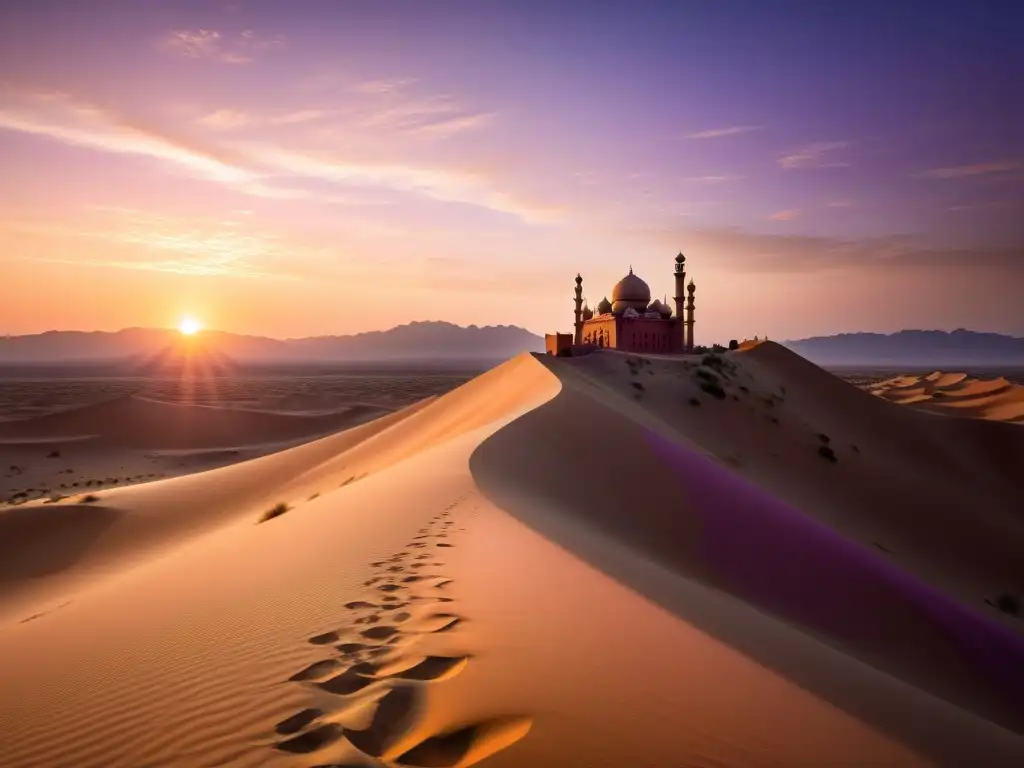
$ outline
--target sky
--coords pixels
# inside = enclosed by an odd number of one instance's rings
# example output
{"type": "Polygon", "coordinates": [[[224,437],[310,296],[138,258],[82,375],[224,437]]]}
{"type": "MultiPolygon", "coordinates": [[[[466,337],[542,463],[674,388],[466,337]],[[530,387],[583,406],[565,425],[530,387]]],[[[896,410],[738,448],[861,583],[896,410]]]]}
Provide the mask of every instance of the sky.
{"type": "Polygon", "coordinates": [[[481,325],[515,324],[539,333],[571,330],[575,274],[593,307],[632,266],[659,298],[673,293],[673,258],[682,251],[696,288],[696,337],[699,344],[760,335],[783,340],[843,332],[966,328],[1024,335],[1024,7],[1012,2],[681,0],[674,2],[257,0],[173,2],[169,0],[35,1],[0,5],[0,333],[175,326],[184,315],[223,330],[283,338],[384,329],[418,319],[481,325]]]}

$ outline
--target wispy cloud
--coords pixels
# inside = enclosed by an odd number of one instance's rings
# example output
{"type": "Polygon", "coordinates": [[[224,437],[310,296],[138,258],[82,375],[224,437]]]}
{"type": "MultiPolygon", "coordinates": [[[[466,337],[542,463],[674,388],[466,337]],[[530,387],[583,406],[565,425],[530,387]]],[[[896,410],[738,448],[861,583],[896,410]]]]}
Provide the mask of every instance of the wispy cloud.
{"type": "Polygon", "coordinates": [[[853,206],[853,201],[846,199],[838,199],[826,203],[826,207],[833,208],[848,208],[853,206]]]}
{"type": "Polygon", "coordinates": [[[777,160],[779,166],[786,169],[845,167],[850,163],[835,159],[835,153],[847,147],[849,143],[845,141],[834,141],[830,142],[819,142],[808,145],[780,156],[777,160]]]}
{"type": "Polygon", "coordinates": [[[468,110],[456,99],[449,95],[438,95],[419,97],[403,95],[386,98],[383,106],[373,102],[360,110],[356,121],[359,128],[424,137],[443,138],[467,131],[479,129],[494,120],[494,113],[468,110]]]}
{"type": "Polygon", "coordinates": [[[350,190],[364,188],[402,192],[444,202],[461,203],[510,214],[532,223],[549,222],[558,217],[558,211],[531,206],[497,189],[489,178],[446,169],[401,164],[377,165],[302,152],[269,144],[234,142],[227,150],[205,151],[132,125],[121,117],[95,106],[81,103],[64,94],[26,94],[8,104],[0,97],[0,128],[49,138],[67,144],[115,154],[133,155],[154,160],[198,178],[215,182],[247,195],[275,199],[312,199],[330,203],[351,204],[354,197],[329,190],[309,191],[301,182],[330,182],[350,190]],[[279,186],[273,177],[290,176],[293,186],[279,186]]]}
{"type": "Polygon", "coordinates": [[[731,126],[706,130],[684,135],[683,139],[707,139],[724,137],[742,134],[763,129],[764,126],[754,125],[743,125],[741,126],[731,126]]]}
{"type": "Polygon", "coordinates": [[[247,64],[263,53],[284,48],[286,43],[283,37],[261,37],[252,30],[245,30],[236,35],[226,35],[216,30],[202,29],[192,30],[176,29],[167,33],[159,42],[159,47],[169,53],[187,58],[214,60],[230,64],[247,64]]]}
{"type": "Polygon", "coordinates": [[[222,108],[203,115],[197,119],[197,123],[211,129],[219,131],[229,131],[261,125],[296,125],[324,119],[332,113],[328,110],[316,109],[304,109],[272,115],[259,115],[228,108],[222,108]]]}
{"type": "Polygon", "coordinates": [[[396,164],[376,165],[341,160],[325,155],[308,154],[267,145],[249,143],[241,147],[250,157],[264,167],[292,175],[328,181],[347,186],[385,188],[401,192],[415,194],[439,201],[468,204],[516,216],[528,222],[549,222],[558,216],[556,211],[529,205],[495,189],[487,179],[478,176],[445,169],[396,164]]]}
{"type": "Polygon", "coordinates": [[[771,220],[780,221],[788,221],[800,217],[801,213],[800,209],[790,209],[776,212],[769,217],[771,220]]]}
{"type": "Polygon", "coordinates": [[[352,91],[363,94],[388,94],[403,90],[417,82],[416,78],[394,78],[392,79],[385,79],[371,80],[354,83],[350,86],[352,91]]]}
{"type": "Polygon", "coordinates": [[[743,176],[733,175],[706,175],[708,176],[689,177],[685,178],[684,181],[689,181],[711,183],[723,183],[743,179],[743,176]]]}
{"type": "Polygon", "coordinates": [[[252,116],[246,113],[230,109],[220,109],[200,117],[198,122],[203,125],[218,130],[233,130],[251,124],[253,120],[252,116]]]}
{"type": "Polygon", "coordinates": [[[944,179],[949,179],[1000,174],[1024,170],[1024,162],[1017,160],[1004,160],[933,169],[921,172],[916,175],[923,178],[944,179]]]}
{"type": "Polygon", "coordinates": [[[42,93],[12,94],[0,94],[0,128],[45,137],[68,144],[112,153],[147,157],[171,164],[196,176],[219,182],[238,185],[258,181],[254,174],[215,155],[134,127],[102,108],[77,101],[65,93],[42,93]]]}

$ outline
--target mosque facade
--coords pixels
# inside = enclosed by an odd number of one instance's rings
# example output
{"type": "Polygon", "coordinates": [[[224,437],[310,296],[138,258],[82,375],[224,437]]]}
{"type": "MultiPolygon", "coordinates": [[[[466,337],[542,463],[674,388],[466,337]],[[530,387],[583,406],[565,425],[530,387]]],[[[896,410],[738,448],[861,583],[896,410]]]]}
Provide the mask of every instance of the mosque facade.
{"type": "Polygon", "coordinates": [[[686,258],[681,252],[675,258],[673,307],[668,306],[667,301],[652,300],[649,285],[630,270],[612,289],[610,301],[606,295],[592,310],[583,295],[583,277],[576,275],[574,329],[572,334],[548,334],[545,338],[547,353],[557,355],[572,354],[572,347],[580,349],[607,348],[639,353],[692,354],[694,349],[694,303],[695,285],[692,279],[686,284],[686,258]]]}

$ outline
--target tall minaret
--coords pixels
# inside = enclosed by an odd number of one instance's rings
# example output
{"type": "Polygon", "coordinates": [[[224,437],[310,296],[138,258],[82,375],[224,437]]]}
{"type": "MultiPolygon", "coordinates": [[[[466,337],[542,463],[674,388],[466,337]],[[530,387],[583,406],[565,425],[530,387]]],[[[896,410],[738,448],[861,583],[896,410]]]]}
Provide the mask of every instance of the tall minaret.
{"type": "Polygon", "coordinates": [[[686,274],[685,269],[685,256],[680,252],[675,259],[674,277],[675,279],[675,291],[674,295],[675,313],[678,329],[679,339],[679,350],[682,352],[686,350],[686,337],[684,319],[685,281],[686,274]]]}
{"type": "Polygon", "coordinates": [[[575,312],[574,335],[574,345],[582,345],[583,324],[582,319],[582,278],[578,272],[575,281],[576,285],[575,290],[575,312]]]}
{"type": "Polygon", "coordinates": [[[695,305],[694,301],[695,285],[692,278],[687,287],[688,295],[688,301],[686,307],[686,351],[692,354],[694,347],[694,313],[695,305]]]}

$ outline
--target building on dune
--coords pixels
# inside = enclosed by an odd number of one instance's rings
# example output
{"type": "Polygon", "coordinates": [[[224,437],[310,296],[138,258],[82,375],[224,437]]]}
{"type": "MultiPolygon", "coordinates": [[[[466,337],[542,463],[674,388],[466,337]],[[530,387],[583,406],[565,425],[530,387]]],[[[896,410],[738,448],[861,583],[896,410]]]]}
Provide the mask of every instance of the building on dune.
{"type": "Polygon", "coordinates": [[[593,310],[583,299],[583,278],[577,273],[575,293],[574,333],[546,334],[545,341],[547,354],[570,355],[575,351],[586,351],[596,348],[608,348],[631,352],[671,354],[692,354],[694,349],[695,282],[686,283],[686,257],[681,252],[675,257],[673,309],[666,301],[652,300],[649,285],[630,270],[612,289],[610,301],[606,295],[593,310]]]}

